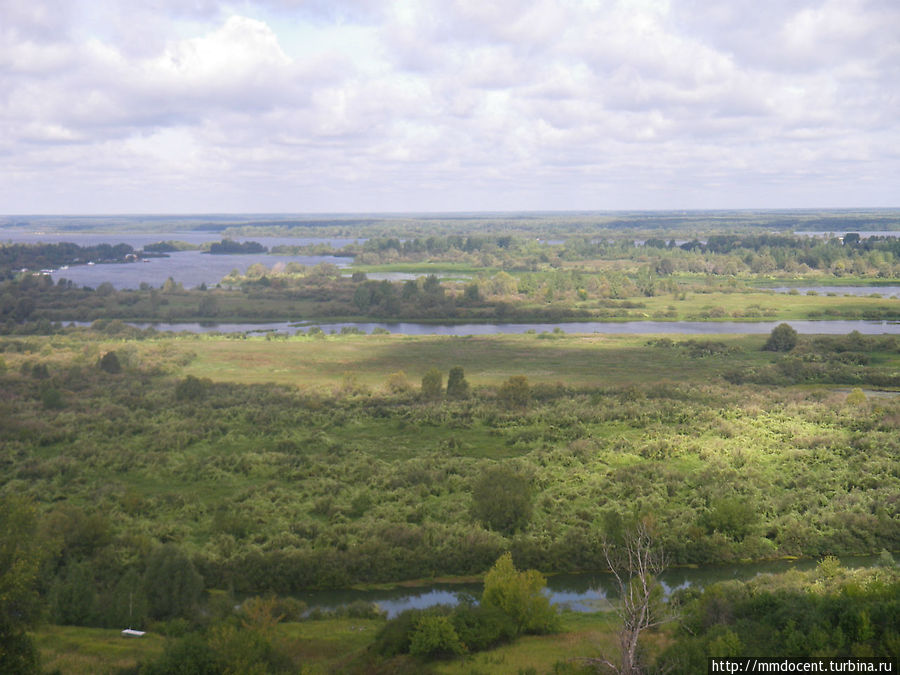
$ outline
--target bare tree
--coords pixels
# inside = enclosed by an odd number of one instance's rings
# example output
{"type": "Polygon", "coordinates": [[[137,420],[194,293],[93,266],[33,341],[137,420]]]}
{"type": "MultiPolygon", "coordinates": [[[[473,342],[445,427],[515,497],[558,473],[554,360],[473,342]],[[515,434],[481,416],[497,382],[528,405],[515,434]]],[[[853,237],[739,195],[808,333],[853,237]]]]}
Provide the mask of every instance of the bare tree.
{"type": "Polygon", "coordinates": [[[618,635],[619,651],[619,664],[604,656],[590,661],[618,675],[640,675],[643,671],[638,649],[640,636],[647,630],[662,624],[672,619],[661,602],[661,587],[656,577],[665,569],[666,560],[663,550],[654,543],[651,529],[646,522],[639,522],[634,528],[627,530],[621,543],[615,545],[605,538],[603,545],[604,556],[616,580],[619,589],[620,601],[617,612],[623,623],[618,635]]]}

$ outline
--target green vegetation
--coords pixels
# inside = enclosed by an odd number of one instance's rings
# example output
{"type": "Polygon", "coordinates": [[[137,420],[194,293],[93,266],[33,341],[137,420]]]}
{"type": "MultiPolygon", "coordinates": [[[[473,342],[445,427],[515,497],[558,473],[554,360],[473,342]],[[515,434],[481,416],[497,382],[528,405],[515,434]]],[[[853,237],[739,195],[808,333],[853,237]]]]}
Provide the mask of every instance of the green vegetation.
{"type": "MultiPolygon", "coordinates": [[[[287,230],[336,235],[356,227],[370,239],[330,253],[357,256],[348,276],[334,265],[257,265],[214,288],[185,291],[173,278],[160,289],[86,289],[17,271],[15,264],[83,257],[84,250],[4,247],[0,299],[0,671],[112,672],[581,673],[601,663],[653,672],[698,672],[711,654],[897,655],[897,572],[889,552],[898,548],[900,342],[891,336],[803,336],[784,323],[765,335],[660,336],[535,334],[470,337],[363,335],[352,326],[334,336],[313,327],[298,335],[173,335],[131,327],[125,321],[387,319],[458,321],[892,319],[900,317],[900,301],[887,298],[771,293],[766,283],[888,283],[900,276],[897,239],[802,239],[775,229],[893,228],[896,214],[746,214],[642,214],[439,219],[424,226],[422,219],[220,222],[222,236],[287,230]],[[817,570],[680,591],[665,604],[652,575],[634,571],[628,534],[634,523],[645,524],[671,564],[697,565],[799,556],[823,559],[817,570]],[[310,590],[484,575],[481,600],[405,613],[389,622],[371,605],[312,612],[290,595],[310,590]],[[618,615],[556,613],[541,593],[545,573],[620,570],[618,615]],[[829,556],[882,552],[883,567],[849,572],[829,556]],[[422,274],[415,280],[375,281],[365,274],[390,270],[422,274]],[[115,633],[128,625],[151,632],[132,642],[115,633]],[[68,320],[95,321],[90,328],[61,327],[68,320]],[[561,244],[534,241],[558,231],[561,244]]],[[[230,254],[258,248],[226,239],[210,248],[230,254]]],[[[159,254],[182,246],[162,241],[159,254]]]]}

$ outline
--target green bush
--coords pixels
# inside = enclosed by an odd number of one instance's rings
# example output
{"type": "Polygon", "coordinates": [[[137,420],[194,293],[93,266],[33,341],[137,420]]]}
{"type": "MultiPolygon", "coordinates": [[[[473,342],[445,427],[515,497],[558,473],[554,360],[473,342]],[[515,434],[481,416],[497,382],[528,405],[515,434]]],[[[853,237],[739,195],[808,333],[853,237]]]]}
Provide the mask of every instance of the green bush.
{"type": "Polygon", "coordinates": [[[421,381],[421,392],[423,399],[431,401],[437,400],[441,398],[443,391],[443,377],[441,372],[437,368],[432,368],[426,372],[421,381]]]}
{"type": "Polygon", "coordinates": [[[420,617],[410,638],[410,646],[409,650],[412,655],[428,658],[445,658],[463,654],[466,650],[448,616],[440,615],[426,615],[420,617]]]}
{"type": "Polygon", "coordinates": [[[512,533],[526,526],[531,519],[533,506],[533,494],[530,479],[518,471],[502,466],[492,466],[483,472],[473,485],[472,504],[472,514],[474,518],[493,530],[508,533],[512,533]]]}
{"type": "Polygon", "coordinates": [[[559,629],[559,617],[542,591],[546,584],[546,579],[536,570],[519,571],[514,568],[511,554],[507,553],[500,557],[490,571],[485,575],[482,602],[486,607],[495,607],[511,618],[515,624],[517,633],[548,633],[559,629]]]}
{"type": "Polygon", "coordinates": [[[453,399],[463,399],[467,397],[469,393],[469,385],[465,378],[463,367],[455,366],[449,370],[447,385],[447,397],[453,399]]]}
{"type": "Polygon", "coordinates": [[[763,350],[770,351],[785,352],[790,351],[796,346],[798,339],[798,335],[795,329],[785,323],[781,323],[772,330],[769,337],[764,345],[763,350]]]}

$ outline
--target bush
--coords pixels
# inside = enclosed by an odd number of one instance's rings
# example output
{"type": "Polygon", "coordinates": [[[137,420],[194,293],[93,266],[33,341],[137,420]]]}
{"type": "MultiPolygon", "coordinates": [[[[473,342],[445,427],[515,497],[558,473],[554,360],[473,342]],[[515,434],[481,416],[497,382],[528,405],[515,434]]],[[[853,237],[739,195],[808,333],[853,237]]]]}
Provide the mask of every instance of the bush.
{"type": "Polygon", "coordinates": [[[421,386],[422,397],[427,400],[436,400],[441,397],[443,390],[443,377],[441,372],[435,368],[432,368],[422,377],[421,386]]]}
{"type": "Polygon", "coordinates": [[[769,351],[786,352],[791,350],[796,346],[798,338],[797,332],[789,324],[783,323],[777,326],[772,330],[768,339],[763,348],[763,350],[769,351]]]}
{"type": "Polygon", "coordinates": [[[470,602],[461,604],[454,610],[451,620],[459,638],[470,652],[482,651],[493,647],[499,644],[513,640],[517,632],[516,622],[499,608],[489,605],[476,605],[470,602]]]}
{"type": "Polygon", "coordinates": [[[494,466],[487,469],[476,482],[473,487],[472,516],[491,529],[509,534],[527,525],[531,518],[533,497],[530,481],[526,476],[512,469],[501,466],[494,466]]]}
{"type": "Polygon", "coordinates": [[[448,398],[457,399],[463,399],[467,397],[469,392],[469,385],[465,378],[463,368],[459,366],[453,366],[449,372],[447,386],[447,394],[448,398]]]}
{"type": "Polygon", "coordinates": [[[211,379],[203,378],[198,378],[189,374],[185,379],[176,384],[175,393],[176,400],[181,401],[191,401],[202,400],[207,394],[212,385],[211,379]]]}
{"type": "Polygon", "coordinates": [[[508,616],[515,624],[517,633],[547,633],[558,629],[559,619],[548,598],[542,592],[547,580],[536,570],[518,571],[514,567],[511,554],[507,553],[499,558],[485,577],[482,604],[488,607],[495,607],[508,616]]]}
{"type": "Polygon", "coordinates": [[[105,353],[99,362],[100,369],[105,372],[111,374],[116,374],[121,372],[122,368],[117,355],[115,351],[111,351],[106,353],[105,353]]]}
{"type": "Polygon", "coordinates": [[[524,407],[530,401],[531,395],[530,387],[525,376],[520,375],[516,376],[512,376],[503,383],[498,391],[498,398],[509,406],[513,406],[524,407]]]}
{"type": "Polygon", "coordinates": [[[436,615],[425,615],[420,618],[410,639],[410,653],[414,655],[429,658],[445,658],[463,654],[466,650],[448,616],[436,615]]]}

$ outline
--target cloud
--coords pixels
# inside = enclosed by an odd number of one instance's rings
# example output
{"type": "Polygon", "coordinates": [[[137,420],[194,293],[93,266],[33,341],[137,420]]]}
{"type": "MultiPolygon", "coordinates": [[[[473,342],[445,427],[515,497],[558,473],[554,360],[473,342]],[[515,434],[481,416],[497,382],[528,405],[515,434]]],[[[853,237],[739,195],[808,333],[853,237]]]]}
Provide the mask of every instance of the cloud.
{"type": "Polygon", "coordinates": [[[0,211],[22,209],[46,180],[60,191],[59,210],[77,194],[92,211],[119,184],[137,209],[160,208],[159,194],[176,193],[178,205],[191,201],[185,185],[195,185],[195,211],[254,202],[253,210],[454,208],[518,208],[586,208],[632,206],[643,190],[675,205],[686,194],[695,206],[751,195],[789,205],[793,191],[833,198],[836,183],[871,200],[881,184],[885,202],[896,199],[886,176],[898,172],[900,48],[896,39],[900,7],[888,0],[735,0],[731,2],[627,0],[343,0],[336,2],[289,0],[149,0],[127,4],[104,0],[0,0],[0,154],[0,211]]]}

